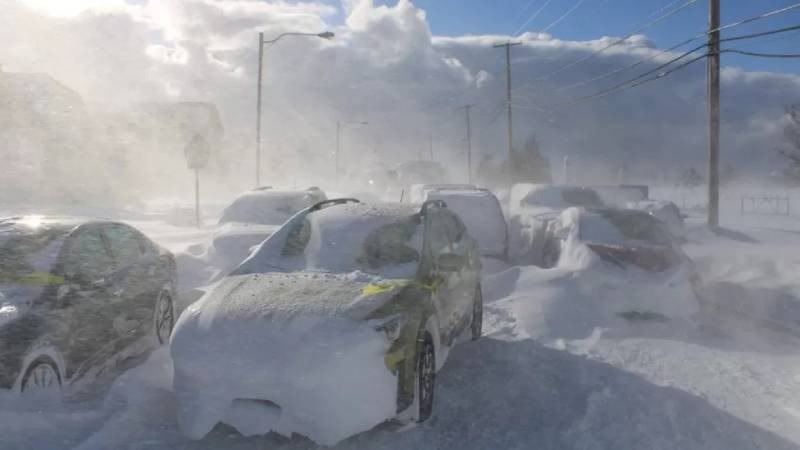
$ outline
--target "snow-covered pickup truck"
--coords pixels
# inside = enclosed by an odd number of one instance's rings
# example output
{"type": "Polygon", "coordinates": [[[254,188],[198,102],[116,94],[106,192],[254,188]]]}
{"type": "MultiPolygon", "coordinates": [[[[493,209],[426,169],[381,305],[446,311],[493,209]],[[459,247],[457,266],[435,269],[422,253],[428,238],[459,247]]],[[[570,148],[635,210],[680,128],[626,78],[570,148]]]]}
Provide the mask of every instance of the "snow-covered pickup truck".
{"type": "Polygon", "coordinates": [[[366,205],[350,198],[321,202],[297,214],[255,250],[251,256],[184,312],[177,323],[171,345],[179,426],[188,437],[200,439],[221,421],[233,426],[246,436],[274,431],[286,435],[300,433],[325,446],[394,418],[406,421],[424,421],[432,414],[435,373],[443,366],[450,348],[462,338],[478,339],[482,328],[482,295],[480,285],[480,259],[477,245],[457,216],[440,201],[425,202],[421,207],[404,204],[366,205]]]}

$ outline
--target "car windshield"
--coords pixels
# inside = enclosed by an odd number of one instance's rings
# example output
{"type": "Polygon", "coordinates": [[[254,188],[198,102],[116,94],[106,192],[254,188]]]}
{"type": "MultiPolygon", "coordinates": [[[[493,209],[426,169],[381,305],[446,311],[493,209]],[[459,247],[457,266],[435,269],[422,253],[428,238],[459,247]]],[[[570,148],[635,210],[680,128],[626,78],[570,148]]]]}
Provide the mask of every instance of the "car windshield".
{"type": "MultiPolygon", "coordinates": [[[[307,215],[303,220],[287,225],[287,239],[268,241],[252,259],[257,260],[264,255],[272,255],[263,267],[267,270],[278,268],[285,270],[303,270],[336,273],[359,271],[390,277],[406,278],[414,276],[419,265],[422,248],[422,225],[416,216],[392,217],[368,216],[354,217],[333,215],[325,210],[307,215]]],[[[233,272],[237,274],[253,272],[258,266],[254,264],[233,272]]]]}
{"type": "Polygon", "coordinates": [[[33,277],[37,274],[50,273],[52,269],[59,250],[63,233],[50,231],[19,234],[6,234],[0,231],[0,283],[11,283],[34,282],[33,277]]]}
{"type": "Polygon", "coordinates": [[[292,216],[301,210],[316,202],[309,194],[302,192],[279,192],[257,191],[245,195],[239,198],[223,211],[220,223],[235,222],[269,225],[281,225],[292,216]]]}
{"type": "Polygon", "coordinates": [[[647,245],[668,246],[672,244],[673,240],[660,222],[645,212],[619,210],[621,211],[607,210],[596,213],[589,213],[582,220],[580,226],[581,239],[594,243],[621,245],[647,245]]]}

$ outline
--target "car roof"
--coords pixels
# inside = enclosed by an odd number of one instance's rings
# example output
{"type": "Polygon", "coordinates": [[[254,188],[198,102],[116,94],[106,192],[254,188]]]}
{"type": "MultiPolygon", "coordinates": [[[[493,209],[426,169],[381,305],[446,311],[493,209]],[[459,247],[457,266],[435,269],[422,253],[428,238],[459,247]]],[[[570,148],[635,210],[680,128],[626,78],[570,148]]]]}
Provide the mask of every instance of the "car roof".
{"type": "Polygon", "coordinates": [[[332,204],[312,213],[319,216],[327,216],[331,217],[335,216],[344,217],[348,216],[359,217],[366,217],[370,216],[379,217],[395,217],[399,218],[416,214],[419,212],[419,206],[406,203],[393,202],[371,203],[354,202],[350,202],[337,204],[332,204]]]}
{"type": "Polygon", "coordinates": [[[5,235],[19,235],[43,233],[44,232],[66,235],[78,227],[88,223],[119,223],[109,220],[75,216],[26,215],[24,216],[17,216],[0,218],[0,236],[5,235]]]}

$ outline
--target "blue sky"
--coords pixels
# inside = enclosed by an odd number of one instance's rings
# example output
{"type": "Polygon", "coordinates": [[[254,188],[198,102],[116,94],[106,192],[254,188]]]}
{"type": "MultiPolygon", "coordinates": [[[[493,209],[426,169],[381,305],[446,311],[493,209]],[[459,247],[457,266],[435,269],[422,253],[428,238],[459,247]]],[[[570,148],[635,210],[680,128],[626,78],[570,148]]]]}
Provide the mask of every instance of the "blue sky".
{"type": "MultiPolygon", "coordinates": [[[[467,34],[513,34],[548,0],[413,0],[414,4],[425,10],[432,32],[437,35],[455,36],[467,34]]],[[[575,10],[547,32],[560,39],[581,40],[591,39],[606,35],[621,36],[654,19],[653,13],[670,4],[673,0],[583,0],[575,10]]],[[[702,31],[707,27],[708,13],[708,0],[700,0],[675,15],[644,32],[658,47],[668,47],[702,31]]],[[[796,3],[796,0],[722,0],[721,21],[723,25],[796,3]]],[[[780,53],[800,53],[800,32],[796,31],[775,36],[737,42],[734,47],[749,51],[780,53]]],[[[727,54],[723,56],[723,64],[737,66],[752,70],[764,70],[800,74],[800,59],[766,59],[727,54]]],[[[750,24],[736,27],[725,33],[723,37],[749,33],[800,24],[800,8],[786,13],[750,24]]],[[[579,0],[551,0],[522,31],[539,31],[550,25],[574,6],[579,0]]],[[[375,0],[376,4],[394,4],[395,0],[375,0]]],[[[687,0],[678,0],[672,8],[682,5],[687,0]]]]}

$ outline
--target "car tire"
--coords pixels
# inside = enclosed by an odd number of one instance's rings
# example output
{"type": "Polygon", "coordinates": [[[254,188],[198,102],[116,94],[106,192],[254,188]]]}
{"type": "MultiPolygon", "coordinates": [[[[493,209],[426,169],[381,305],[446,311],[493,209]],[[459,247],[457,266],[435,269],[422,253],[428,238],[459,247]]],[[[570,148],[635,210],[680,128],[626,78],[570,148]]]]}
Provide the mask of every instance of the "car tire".
{"type": "Polygon", "coordinates": [[[426,331],[420,341],[420,346],[417,355],[416,393],[418,397],[416,403],[417,407],[416,422],[420,423],[426,421],[431,417],[433,410],[436,371],[435,348],[433,339],[430,333],[426,331]]]}
{"type": "Polygon", "coordinates": [[[20,394],[31,395],[42,398],[46,401],[60,401],[62,394],[62,382],[61,373],[56,363],[49,356],[43,355],[33,360],[28,366],[25,371],[19,385],[19,390],[20,394]]]}
{"type": "Polygon", "coordinates": [[[476,288],[476,291],[474,296],[472,312],[472,318],[470,328],[472,341],[478,340],[482,334],[483,312],[483,308],[482,289],[479,283],[476,288]]]}
{"type": "Polygon", "coordinates": [[[154,330],[159,343],[162,345],[168,342],[175,322],[174,313],[174,305],[170,294],[166,291],[162,291],[157,299],[154,314],[154,330]]]}

